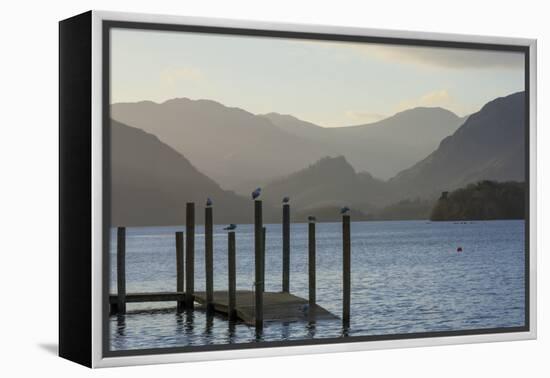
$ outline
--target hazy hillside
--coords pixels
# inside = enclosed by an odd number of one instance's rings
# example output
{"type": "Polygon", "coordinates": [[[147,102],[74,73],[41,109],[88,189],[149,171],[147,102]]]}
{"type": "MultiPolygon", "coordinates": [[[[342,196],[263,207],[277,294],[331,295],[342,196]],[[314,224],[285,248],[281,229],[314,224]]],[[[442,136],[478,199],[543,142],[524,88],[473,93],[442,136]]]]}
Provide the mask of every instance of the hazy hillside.
{"type": "MultiPolygon", "coordinates": [[[[113,121],[111,125],[111,138],[112,148],[111,159],[112,221],[113,225],[140,226],[185,224],[185,202],[196,201],[196,218],[199,223],[203,221],[203,206],[208,195],[215,202],[215,223],[249,223],[252,217],[252,201],[223,190],[212,180],[198,171],[187,159],[152,135],[135,128],[113,121]]],[[[269,209],[265,209],[268,215],[274,213],[269,209]]]]}
{"type": "Polygon", "coordinates": [[[431,213],[430,219],[435,221],[458,220],[484,220],[507,219],[525,219],[525,187],[524,183],[512,182],[499,183],[490,181],[483,181],[476,184],[471,184],[466,187],[454,191],[440,198],[431,213]]]}
{"type": "Polygon", "coordinates": [[[404,169],[409,167],[436,149],[442,139],[454,133],[463,122],[462,118],[447,110],[440,108],[414,108],[396,114],[383,120],[370,124],[355,126],[324,128],[298,119],[292,116],[273,113],[263,115],[282,130],[302,138],[306,138],[325,146],[328,155],[343,155],[357,171],[366,171],[381,179],[388,179],[404,169]]]}
{"type": "Polygon", "coordinates": [[[202,172],[213,179],[224,188],[238,189],[245,194],[251,189],[271,179],[290,173],[315,161],[325,155],[325,149],[318,144],[292,135],[276,127],[268,120],[237,108],[229,108],[213,101],[201,100],[197,101],[182,98],[167,101],[161,104],[150,102],[128,103],[112,105],[111,110],[113,119],[153,134],[165,143],[182,153],[202,172]]]}
{"type": "MultiPolygon", "coordinates": [[[[406,144],[421,145],[445,124],[449,131],[451,121],[463,120],[442,109],[413,109],[372,125],[327,129],[286,116],[276,115],[256,116],[239,109],[232,109],[211,101],[174,100],[159,104],[149,102],[113,105],[113,115],[127,119],[135,126],[149,130],[159,137],[113,121],[113,220],[128,224],[174,224],[183,222],[185,202],[192,200],[202,205],[207,195],[215,199],[219,223],[250,222],[252,207],[248,194],[257,186],[263,187],[265,222],[279,221],[281,198],[290,196],[294,215],[299,217],[318,214],[320,218],[330,218],[335,209],[347,204],[360,219],[414,219],[425,218],[442,191],[450,191],[481,180],[508,181],[524,181],[524,93],[517,93],[489,102],[477,113],[473,114],[450,136],[445,138],[433,152],[426,152],[423,158],[387,182],[354,167],[350,160],[359,155],[366,163],[383,166],[403,160],[400,151],[405,151],[412,156],[420,151],[411,147],[403,148],[406,144]],[[229,187],[239,187],[246,198],[224,190],[217,184],[219,178],[229,187]],[[332,155],[342,148],[347,154],[332,155]],[[428,119],[442,121],[430,123],[428,119]]],[[[197,214],[202,220],[202,210],[197,214]]]]}
{"type": "Polygon", "coordinates": [[[385,183],[365,173],[357,174],[353,168],[343,156],[334,158],[326,157],[302,170],[273,182],[266,186],[264,192],[264,197],[267,202],[274,204],[280,203],[281,197],[290,196],[293,209],[301,212],[334,207],[340,208],[342,206],[347,205],[363,212],[368,212],[374,209],[380,202],[385,200],[388,196],[385,183]]]}
{"type": "Polygon", "coordinates": [[[368,125],[337,128],[324,128],[292,117],[272,113],[262,116],[255,115],[241,109],[227,107],[214,101],[179,98],[159,104],[150,101],[114,104],[111,108],[111,115],[113,119],[156,135],[159,139],[187,157],[202,172],[213,179],[225,189],[230,189],[247,194],[250,187],[262,185],[275,178],[288,175],[313,163],[324,156],[344,156],[357,171],[369,171],[374,177],[386,179],[410,166],[434,150],[442,138],[451,134],[460,125],[460,118],[448,111],[438,108],[417,108],[399,113],[383,121],[368,125]]]}
{"type": "Polygon", "coordinates": [[[427,157],[410,168],[405,170],[389,181],[390,186],[402,196],[412,197],[417,196],[437,196],[442,191],[455,189],[470,183],[482,180],[509,181],[525,181],[525,102],[524,91],[494,100],[485,105],[480,111],[470,116],[464,124],[451,136],[443,140],[437,149],[427,157]]]}

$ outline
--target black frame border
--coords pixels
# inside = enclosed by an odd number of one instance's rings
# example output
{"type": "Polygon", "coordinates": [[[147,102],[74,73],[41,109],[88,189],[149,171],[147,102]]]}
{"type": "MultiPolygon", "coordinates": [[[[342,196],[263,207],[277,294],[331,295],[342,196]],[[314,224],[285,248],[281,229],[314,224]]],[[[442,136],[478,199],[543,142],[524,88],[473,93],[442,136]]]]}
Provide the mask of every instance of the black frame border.
{"type": "Polygon", "coordinates": [[[530,332],[530,190],[530,72],[530,46],[520,45],[476,42],[443,41],[426,39],[368,36],[348,34],[339,34],[225,27],[109,20],[103,20],[102,25],[102,97],[103,165],[103,229],[102,254],[103,258],[102,275],[103,288],[102,297],[102,357],[115,357],[215,351],[317,345],[326,345],[343,343],[428,338],[525,332],[530,332]],[[110,126],[110,30],[119,28],[158,31],[166,31],[279,38],[353,42],[374,43],[394,45],[403,45],[517,52],[524,53],[525,127],[525,222],[524,237],[525,241],[524,272],[525,290],[524,297],[525,303],[524,326],[448,331],[424,332],[417,333],[361,336],[354,336],[335,338],[328,338],[232,344],[124,350],[112,351],[109,347],[109,275],[110,263],[109,259],[110,231],[110,126]]]}
{"type": "Polygon", "coordinates": [[[58,326],[59,356],[88,367],[92,367],[92,273],[91,269],[92,253],[92,116],[91,112],[92,106],[92,12],[88,11],[59,22],[59,194],[59,289],[58,326]]]}

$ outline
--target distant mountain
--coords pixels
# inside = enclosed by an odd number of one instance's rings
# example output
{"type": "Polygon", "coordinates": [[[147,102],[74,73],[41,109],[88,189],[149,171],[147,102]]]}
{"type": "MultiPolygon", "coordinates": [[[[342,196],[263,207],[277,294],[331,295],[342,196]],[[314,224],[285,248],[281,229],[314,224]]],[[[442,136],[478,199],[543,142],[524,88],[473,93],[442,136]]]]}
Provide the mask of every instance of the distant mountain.
{"type": "Polygon", "coordinates": [[[389,181],[389,186],[403,198],[419,196],[426,197],[437,197],[441,191],[452,190],[480,180],[509,181],[525,181],[525,95],[523,91],[504,97],[498,98],[488,103],[478,112],[469,116],[465,123],[452,135],[444,139],[433,153],[410,168],[403,171],[389,181]]]}
{"type": "Polygon", "coordinates": [[[378,202],[387,197],[386,184],[365,173],[357,173],[344,157],[340,156],[335,158],[327,157],[321,159],[308,167],[288,176],[275,181],[267,185],[263,191],[265,200],[273,205],[278,204],[284,196],[290,196],[293,211],[304,212],[329,208],[339,208],[345,205],[364,212],[368,212],[375,208],[378,202]]]}
{"type": "Polygon", "coordinates": [[[293,135],[317,141],[326,142],[327,135],[326,134],[326,128],[297,118],[291,115],[273,112],[259,116],[271,121],[269,122],[286,132],[293,135]]]}
{"type": "Polygon", "coordinates": [[[115,104],[111,106],[111,115],[113,119],[155,135],[162,141],[187,157],[202,172],[213,179],[225,189],[230,189],[247,194],[254,186],[263,185],[274,178],[285,176],[313,163],[324,156],[344,156],[357,171],[368,171],[376,177],[385,179],[410,166],[434,150],[442,138],[452,134],[462,121],[455,114],[440,108],[417,108],[402,112],[385,120],[368,125],[334,128],[325,128],[289,116],[272,113],[265,115],[255,115],[241,109],[227,107],[214,101],[179,98],[158,104],[150,101],[115,104]]]}
{"type": "Polygon", "coordinates": [[[200,171],[212,178],[224,188],[238,189],[243,193],[248,193],[261,184],[276,177],[283,176],[317,160],[325,154],[325,149],[317,143],[290,134],[275,126],[268,120],[237,108],[228,108],[214,101],[204,100],[195,101],[183,98],[178,98],[159,104],[153,102],[123,103],[111,105],[111,118],[155,135],[162,141],[190,159],[200,171]]]}
{"type": "Polygon", "coordinates": [[[525,184],[516,182],[507,182],[499,183],[491,181],[482,181],[445,194],[438,200],[431,213],[430,219],[434,221],[483,220],[510,219],[525,219],[525,184]]]}
{"type": "Polygon", "coordinates": [[[464,120],[448,110],[440,108],[430,108],[420,107],[403,111],[383,120],[374,123],[356,126],[325,128],[298,119],[292,116],[275,113],[270,113],[263,116],[281,129],[298,137],[314,141],[325,147],[326,154],[332,156],[343,155],[357,171],[367,171],[377,178],[388,179],[421,159],[436,149],[442,139],[454,133],[464,120]]]}
{"type": "MultiPolygon", "coordinates": [[[[111,127],[111,195],[112,225],[140,226],[185,224],[185,210],[186,202],[196,202],[196,217],[198,224],[203,222],[203,207],[207,196],[212,198],[215,205],[214,218],[216,223],[250,223],[252,216],[252,202],[231,192],[222,190],[218,184],[200,172],[182,155],[159,140],[156,136],[112,120],[111,127]]],[[[272,210],[266,209],[267,214],[273,214],[272,210]]]]}

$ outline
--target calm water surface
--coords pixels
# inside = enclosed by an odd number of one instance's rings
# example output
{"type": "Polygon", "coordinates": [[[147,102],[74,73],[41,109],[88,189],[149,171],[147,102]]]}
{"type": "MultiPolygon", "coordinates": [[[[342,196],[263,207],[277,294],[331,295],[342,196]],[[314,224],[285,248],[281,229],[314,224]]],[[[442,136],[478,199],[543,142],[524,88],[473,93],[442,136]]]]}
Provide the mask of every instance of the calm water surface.
{"type": "MultiPolygon", "coordinates": [[[[207,319],[203,311],[176,314],[173,303],[129,304],[126,316],[110,316],[110,347],[114,350],[193,346],[349,336],[358,336],[524,326],[524,221],[490,221],[465,223],[413,221],[352,222],[352,295],[350,328],[343,334],[340,321],[321,321],[313,327],[304,322],[279,323],[266,321],[263,335],[257,336],[253,328],[238,322],[229,328],[227,320],[220,316],[207,319]],[[456,251],[459,246],[463,248],[462,254],[456,251]]],[[[176,281],[174,232],[185,229],[181,227],[127,228],[127,292],[175,291],[176,281]]],[[[317,228],[317,303],[340,317],[342,310],[341,223],[318,223],[317,228]]],[[[292,224],[290,289],[293,294],[307,298],[307,224],[292,224]]],[[[252,289],[254,271],[253,225],[239,225],[236,232],[237,254],[237,289],[252,289]]],[[[281,224],[267,225],[265,291],[280,291],[282,270],[281,247],[281,224]]],[[[214,290],[227,290],[227,235],[222,226],[214,226],[214,290]]],[[[196,249],[195,290],[204,290],[204,235],[202,226],[196,229],[196,249]]],[[[116,293],[116,229],[112,230],[111,241],[111,292],[116,293]]]]}

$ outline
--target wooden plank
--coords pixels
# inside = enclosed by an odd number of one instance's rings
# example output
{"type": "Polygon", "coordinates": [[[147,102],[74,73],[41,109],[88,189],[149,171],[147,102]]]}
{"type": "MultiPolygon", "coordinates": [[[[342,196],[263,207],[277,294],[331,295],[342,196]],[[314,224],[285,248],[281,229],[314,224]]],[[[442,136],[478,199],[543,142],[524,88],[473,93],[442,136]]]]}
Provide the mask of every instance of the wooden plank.
{"type": "MultiPolygon", "coordinates": [[[[151,302],[184,301],[185,297],[185,292],[151,292],[149,293],[128,293],[126,296],[126,303],[138,303],[151,302]]],[[[109,302],[112,304],[117,304],[117,295],[109,295],[109,302]]]]}
{"type": "MultiPolygon", "coordinates": [[[[264,304],[263,321],[310,321],[307,309],[308,300],[301,298],[289,293],[279,292],[264,292],[264,304]]],[[[236,313],[237,317],[248,325],[255,326],[255,292],[248,290],[236,290],[236,303],[237,301],[236,313]]],[[[214,291],[214,310],[220,313],[227,314],[228,310],[228,295],[227,291],[214,291]]],[[[335,320],[339,318],[319,305],[315,305],[314,310],[314,320],[335,320]]],[[[205,303],[205,292],[195,292],[195,301],[202,304],[205,303]]]]}

